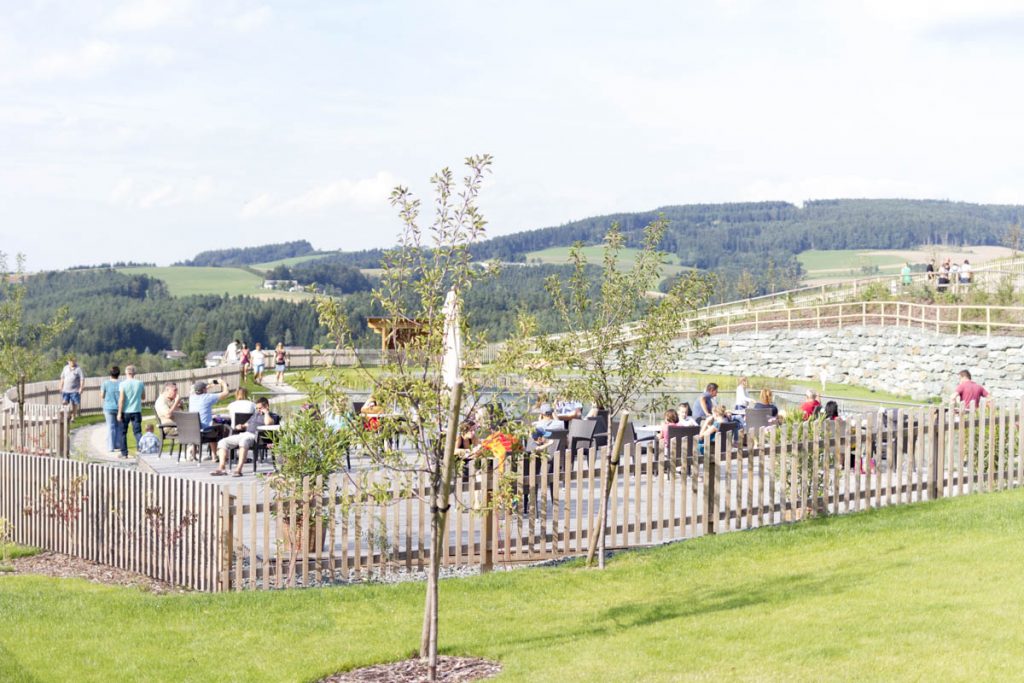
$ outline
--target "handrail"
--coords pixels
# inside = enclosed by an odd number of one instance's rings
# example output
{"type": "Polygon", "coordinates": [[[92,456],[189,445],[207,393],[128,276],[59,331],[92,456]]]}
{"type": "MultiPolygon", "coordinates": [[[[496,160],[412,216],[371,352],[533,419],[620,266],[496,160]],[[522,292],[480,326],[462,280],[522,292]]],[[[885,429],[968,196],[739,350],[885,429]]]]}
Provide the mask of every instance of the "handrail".
{"type": "MultiPolygon", "coordinates": [[[[876,325],[918,328],[939,333],[944,332],[961,336],[978,328],[987,336],[992,336],[993,331],[1018,332],[1024,329],[1024,307],[1013,306],[957,304],[926,304],[898,301],[862,301],[858,302],[839,302],[789,307],[782,309],[757,309],[739,312],[724,311],[699,319],[708,334],[787,329],[785,330],[862,325],[876,325]]],[[[689,319],[682,336],[690,337],[697,328],[697,324],[689,319]]]]}

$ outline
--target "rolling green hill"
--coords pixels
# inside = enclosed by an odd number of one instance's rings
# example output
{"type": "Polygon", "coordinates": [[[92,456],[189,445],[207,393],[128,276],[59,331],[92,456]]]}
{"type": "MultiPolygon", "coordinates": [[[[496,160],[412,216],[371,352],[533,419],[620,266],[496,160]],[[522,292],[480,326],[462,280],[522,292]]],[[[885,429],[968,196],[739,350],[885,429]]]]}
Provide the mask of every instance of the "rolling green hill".
{"type": "Polygon", "coordinates": [[[167,266],[167,267],[122,268],[117,271],[130,275],[143,275],[162,280],[167,284],[168,291],[172,296],[179,297],[200,294],[256,295],[262,293],[262,278],[240,268],[220,267],[167,266]]]}

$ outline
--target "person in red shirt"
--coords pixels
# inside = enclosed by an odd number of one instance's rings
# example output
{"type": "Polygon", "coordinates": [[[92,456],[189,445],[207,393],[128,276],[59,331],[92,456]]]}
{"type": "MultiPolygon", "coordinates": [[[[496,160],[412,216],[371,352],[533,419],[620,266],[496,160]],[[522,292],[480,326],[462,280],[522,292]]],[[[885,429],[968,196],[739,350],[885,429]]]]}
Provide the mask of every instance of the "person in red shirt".
{"type": "Polygon", "coordinates": [[[822,407],[817,394],[814,390],[809,389],[806,393],[807,400],[801,404],[800,408],[803,414],[803,420],[809,420],[822,407]]]}
{"type": "Polygon", "coordinates": [[[965,409],[970,410],[978,407],[981,398],[987,398],[991,395],[983,386],[973,381],[970,373],[967,369],[960,371],[959,376],[960,382],[950,399],[955,405],[958,401],[964,404],[965,409]]]}

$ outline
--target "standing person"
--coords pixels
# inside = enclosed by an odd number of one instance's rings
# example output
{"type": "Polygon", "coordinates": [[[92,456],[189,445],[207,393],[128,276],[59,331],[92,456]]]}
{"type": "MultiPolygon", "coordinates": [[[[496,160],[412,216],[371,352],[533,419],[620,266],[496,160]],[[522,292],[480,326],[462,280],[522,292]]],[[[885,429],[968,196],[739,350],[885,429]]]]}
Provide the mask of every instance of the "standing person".
{"type": "Polygon", "coordinates": [[[287,359],[287,355],[283,343],[278,342],[275,351],[275,370],[276,386],[281,386],[283,383],[283,376],[286,369],[287,359]]]}
{"type": "Polygon", "coordinates": [[[901,270],[901,275],[902,285],[906,287],[912,285],[912,274],[911,267],[909,262],[905,262],[901,270]]]}
{"type": "Polygon", "coordinates": [[[968,259],[965,258],[962,265],[961,264],[959,279],[960,277],[960,284],[966,288],[971,282],[972,277],[971,266],[968,259]]]}
{"type": "Polygon", "coordinates": [[[120,390],[120,368],[115,365],[110,368],[109,378],[102,383],[100,389],[103,402],[103,410],[108,431],[107,438],[107,450],[111,452],[119,452],[121,448],[121,427],[118,417],[118,409],[120,390]]]}
{"type": "Polygon", "coordinates": [[[223,360],[223,364],[234,364],[238,363],[238,355],[240,343],[239,339],[235,339],[229,343],[226,349],[223,360]]]}
{"type": "Polygon", "coordinates": [[[242,381],[244,382],[248,375],[251,364],[251,355],[247,345],[244,342],[241,346],[239,361],[241,368],[242,381]]]}
{"type": "Polygon", "coordinates": [[[971,374],[968,370],[964,369],[957,373],[960,381],[951,397],[951,401],[955,405],[959,402],[963,403],[966,410],[971,410],[980,406],[980,398],[990,398],[988,390],[980,384],[973,381],[971,374]]]}
{"type": "Polygon", "coordinates": [[[933,282],[935,277],[935,273],[936,269],[934,259],[927,264],[926,269],[926,278],[929,284],[933,282]]]}
{"type": "Polygon", "coordinates": [[[937,290],[940,292],[945,292],[949,286],[950,278],[950,265],[948,260],[942,264],[938,273],[937,284],[937,290]]]}
{"type": "Polygon", "coordinates": [[[74,356],[70,356],[60,375],[59,388],[61,394],[62,404],[72,420],[76,417],[80,409],[81,393],[84,382],[84,375],[74,356]]]}
{"type": "Polygon", "coordinates": [[[749,406],[751,399],[747,393],[748,383],[748,377],[741,377],[738,382],[736,392],[736,399],[735,408],[738,410],[744,410],[749,406]]]}
{"type": "Polygon", "coordinates": [[[128,365],[125,369],[126,379],[119,385],[118,414],[118,419],[121,424],[122,441],[121,445],[121,458],[128,458],[127,438],[128,430],[131,424],[136,441],[140,440],[142,433],[141,423],[142,419],[142,402],[144,390],[144,385],[142,381],[135,379],[136,369],[134,365],[128,365]]]}
{"type": "Polygon", "coordinates": [[[257,385],[262,383],[265,364],[265,355],[260,342],[256,342],[253,350],[251,354],[252,368],[254,377],[254,381],[257,385]]]}

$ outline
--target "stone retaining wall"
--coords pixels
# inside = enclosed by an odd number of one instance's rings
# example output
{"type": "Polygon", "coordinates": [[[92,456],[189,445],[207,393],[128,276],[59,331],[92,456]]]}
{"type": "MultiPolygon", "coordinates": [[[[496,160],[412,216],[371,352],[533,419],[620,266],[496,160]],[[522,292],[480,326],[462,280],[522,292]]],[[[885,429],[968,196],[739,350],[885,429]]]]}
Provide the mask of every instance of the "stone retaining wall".
{"type": "Polygon", "coordinates": [[[953,336],[900,327],[857,326],[840,329],[748,332],[710,337],[695,351],[685,342],[680,342],[677,369],[697,372],[819,380],[824,371],[829,382],[841,382],[908,395],[920,400],[951,394],[957,382],[957,373],[964,368],[999,398],[1024,398],[1024,337],[953,336]]]}

